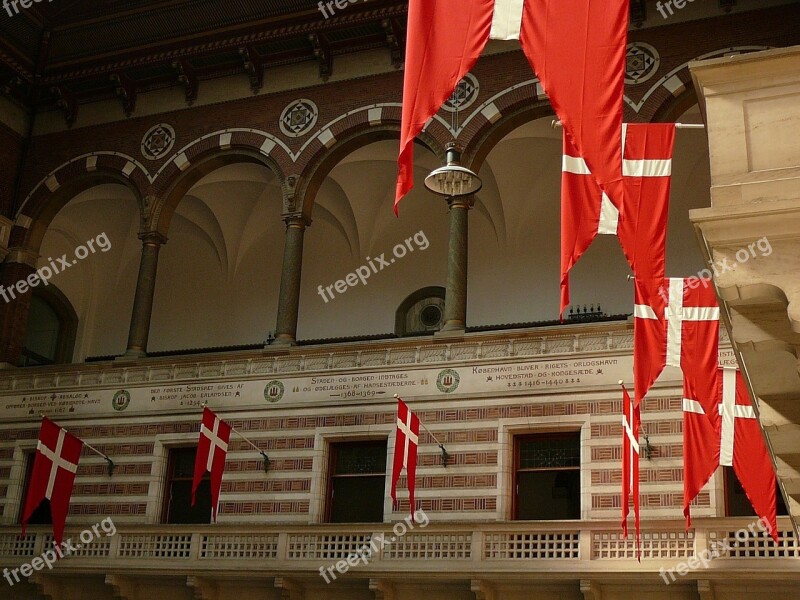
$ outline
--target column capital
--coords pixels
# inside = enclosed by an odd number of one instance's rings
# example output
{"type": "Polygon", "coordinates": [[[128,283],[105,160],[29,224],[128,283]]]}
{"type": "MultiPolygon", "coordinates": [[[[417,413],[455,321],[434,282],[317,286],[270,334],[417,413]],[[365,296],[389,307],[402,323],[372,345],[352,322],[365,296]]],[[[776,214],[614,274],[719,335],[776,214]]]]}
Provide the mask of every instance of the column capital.
{"type": "Polygon", "coordinates": [[[286,225],[287,229],[292,228],[298,228],[303,230],[311,225],[312,221],[310,218],[301,213],[295,213],[283,215],[283,220],[286,225]]]}
{"type": "Polygon", "coordinates": [[[139,239],[143,242],[143,245],[158,246],[163,245],[167,243],[167,239],[164,235],[159,232],[155,231],[149,231],[147,232],[143,232],[138,235],[139,239]]]}

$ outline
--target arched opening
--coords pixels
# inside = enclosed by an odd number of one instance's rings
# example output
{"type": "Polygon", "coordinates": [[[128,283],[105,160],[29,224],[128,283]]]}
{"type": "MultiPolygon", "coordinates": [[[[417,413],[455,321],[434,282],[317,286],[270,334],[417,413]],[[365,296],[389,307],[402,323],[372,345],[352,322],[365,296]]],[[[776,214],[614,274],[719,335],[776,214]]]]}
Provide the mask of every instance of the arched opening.
{"type": "Polygon", "coordinates": [[[57,286],[77,317],[74,348],[71,358],[79,362],[89,357],[108,357],[117,355],[125,348],[135,291],[141,245],[137,237],[141,220],[137,198],[128,186],[115,183],[103,183],[84,190],[71,198],[50,221],[43,236],[37,265],[39,269],[50,268],[53,272],[49,286],[38,286],[38,290],[49,290],[57,286]]]}
{"type": "Polygon", "coordinates": [[[180,199],[172,212],[162,214],[169,224],[166,234],[168,241],[160,251],[149,346],[150,352],[204,349],[263,344],[274,327],[278,306],[285,227],[281,219],[283,205],[280,179],[273,170],[262,164],[248,160],[231,163],[226,161],[214,163],[217,168],[203,174],[180,199]]]}
{"type": "Polygon", "coordinates": [[[394,335],[397,308],[409,294],[423,286],[442,286],[446,280],[448,236],[447,202],[425,190],[423,181],[429,172],[441,164],[436,155],[420,143],[415,152],[416,188],[402,201],[399,218],[395,217],[393,210],[397,165],[397,140],[373,141],[372,137],[364,136],[365,145],[354,148],[333,167],[322,182],[314,199],[312,215],[313,225],[306,231],[298,335],[300,340],[333,339],[357,336],[394,335]]]}
{"type": "Polygon", "coordinates": [[[440,330],[444,322],[446,288],[438,286],[430,286],[416,291],[406,298],[397,309],[395,321],[395,333],[398,337],[429,334],[440,330]]]}
{"type": "Polygon", "coordinates": [[[31,298],[28,321],[19,366],[39,366],[68,363],[72,360],[78,323],[78,317],[68,299],[51,283],[48,287],[35,289],[31,298]]]}

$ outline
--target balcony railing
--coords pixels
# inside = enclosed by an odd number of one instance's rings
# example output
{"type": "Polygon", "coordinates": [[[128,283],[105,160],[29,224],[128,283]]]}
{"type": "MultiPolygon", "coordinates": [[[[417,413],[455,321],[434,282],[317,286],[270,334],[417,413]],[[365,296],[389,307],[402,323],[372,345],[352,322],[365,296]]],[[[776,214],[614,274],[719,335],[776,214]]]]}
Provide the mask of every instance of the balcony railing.
{"type": "MultiPolygon", "coordinates": [[[[417,524],[403,533],[406,524],[390,525],[321,525],[284,527],[255,525],[182,526],[119,526],[115,535],[106,537],[103,532],[57,565],[68,572],[94,571],[112,566],[116,573],[144,568],[185,573],[223,572],[242,568],[243,562],[257,565],[260,572],[318,575],[319,569],[353,557],[365,557],[350,570],[372,576],[382,572],[428,572],[441,570],[445,562],[449,574],[502,571],[513,564],[514,571],[538,572],[600,572],[653,571],[664,565],[672,566],[717,548],[728,548],[720,557],[710,562],[708,569],[732,569],[738,561],[748,561],[747,568],[800,572],[800,549],[788,519],[779,520],[780,542],[748,531],[754,519],[698,519],[687,532],[682,521],[662,521],[643,531],[641,563],[637,562],[633,537],[624,540],[616,522],[527,522],[492,524],[417,524]]],[[[53,546],[52,534],[48,528],[32,528],[22,537],[18,528],[4,527],[0,529],[0,567],[11,567],[26,563],[53,546]]],[[[64,535],[77,547],[81,531],[73,528],[64,535]]]]}

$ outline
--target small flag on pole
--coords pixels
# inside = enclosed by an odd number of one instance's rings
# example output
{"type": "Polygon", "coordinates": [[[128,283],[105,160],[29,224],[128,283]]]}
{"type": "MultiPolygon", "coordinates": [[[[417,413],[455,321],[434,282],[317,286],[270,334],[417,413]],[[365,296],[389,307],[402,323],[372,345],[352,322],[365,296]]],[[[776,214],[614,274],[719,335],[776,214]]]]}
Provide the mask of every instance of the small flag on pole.
{"type": "Polygon", "coordinates": [[[411,411],[405,403],[398,397],[397,426],[391,486],[391,496],[395,505],[398,505],[396,490],[401,471],[405,467],[407,478],[407,485],[409,492],[410,509],[412,520],[416,509],[415,500],[416,466],[417,468],[420,424],[420,420],[411,411]]]}
{"type": "Polygon", "coordinates": [[[641,561],[640,501],[639,496],[640,476],[639,469],[640,449],[638,440],[641,423],[641,414],[640,407],[630,396],[624,383],[620,381],[623,393],[622,442],[622,457],[623,461],[622,474],[622,528],[624,536],[627,540],[628,532],[628,521],[630,498],[633,497],[634,516],[636,536],[637,559],[641,561]]]}
{"type": "Polygon", "coordinates": [[[212,521],[216,522],[219,497],[229,442],[232,428],[212,411],[205,406],[203,414],[196,457],[192,490],[192,506],[195,505],[196,492],[206,472],[210,472],[211,478],[212,521]]]}

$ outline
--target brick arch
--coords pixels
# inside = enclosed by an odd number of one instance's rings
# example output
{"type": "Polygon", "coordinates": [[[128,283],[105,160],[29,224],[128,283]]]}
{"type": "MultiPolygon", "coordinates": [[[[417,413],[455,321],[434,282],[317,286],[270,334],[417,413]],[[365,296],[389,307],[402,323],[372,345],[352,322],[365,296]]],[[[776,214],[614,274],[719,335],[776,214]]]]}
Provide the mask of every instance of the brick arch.
{"type": "MultiPolygon", "coordinates": [[[[400,106],[395,104],[384,107],[383,115],[378,118],[379,107],[369,107],[348,113],[348,126],[343,126],[335,135],[332,142],[309,157],[296,189],[297,209],[307,216],[311,215],[316,196],[323,181],[341,160],[349,154],[362,147],[375,142],[385,140],[398,140],[398,153],[399,155],[400,106]]],[[[450,139],[443,136],[444,128],[428,127],[418,136],[416,142],[435,154],[440,160],[444,159],[446,141],[450,139]]]]}
{"type": "Polygon", "coordinates": [[[45,233],[56,214],[71,200],[80,193],[95,186],[107,183],[117,183],[125,186],[135,195],[141,216],[143,212],[143,203],[144,193],[150,183],[151,176],[143,165],[129,156],[114,152],[97,152],[77,157],[63,164],[37,183],[15,214],[15,222],[11,233],[10,246],[26,248],[37,253],[45,233]]]}
{"type": "Polygon", "coordinates": [[[475,171],[479,171],[492,149],[507,135],[525,123],[549,116],[554,116],[554,112],[538,79],[531,79],[503,90],[480,105],[466,120],[463,127],[469,141],[464,149],[462,161],[464,165],[475,171]]]}
{"type": "Polygon", "coordinates": [[[285,192],[287,178],[278,160],[272,156],[273,151],[280,157],[279,144],[272,135],[254,130],[227,130],[199,138],[177,153],[174,158],[163,166],[152,189],[154,202],[147,219],[147,228],[167,236],[172,217],[178,205],[188,191],[207,174],[227,165],[241,163],[259,164],[267,168],[275,174],[285,192]]]}

